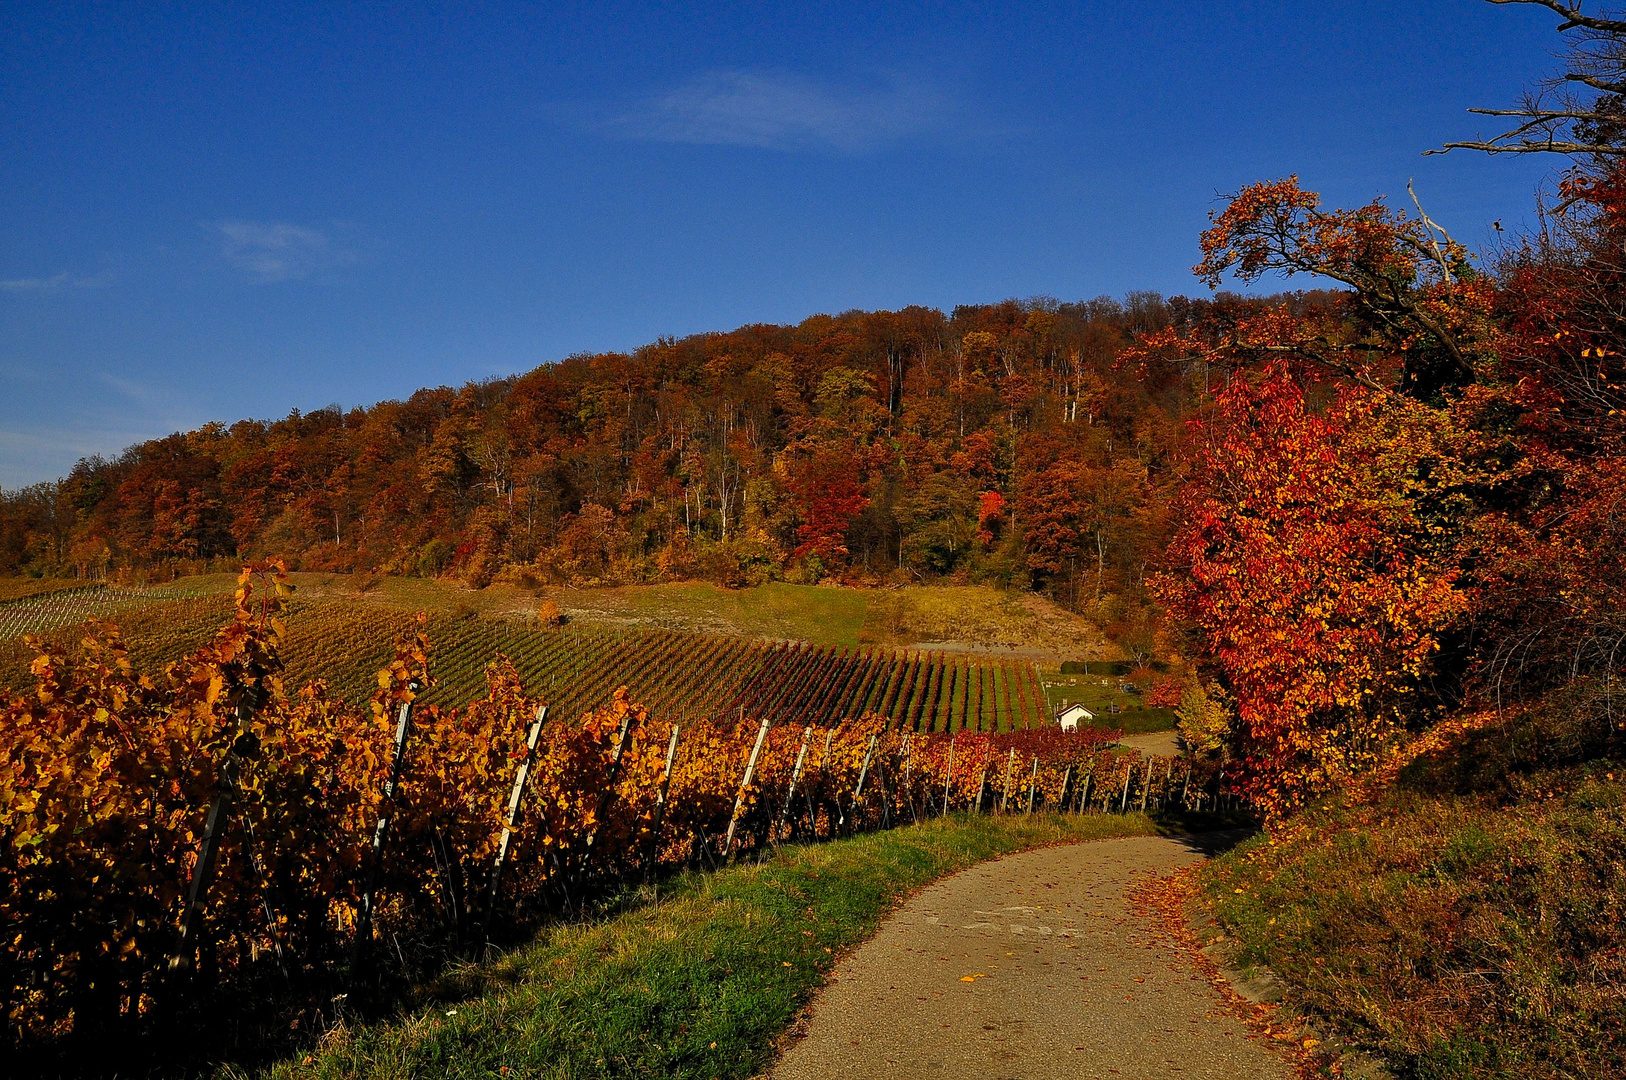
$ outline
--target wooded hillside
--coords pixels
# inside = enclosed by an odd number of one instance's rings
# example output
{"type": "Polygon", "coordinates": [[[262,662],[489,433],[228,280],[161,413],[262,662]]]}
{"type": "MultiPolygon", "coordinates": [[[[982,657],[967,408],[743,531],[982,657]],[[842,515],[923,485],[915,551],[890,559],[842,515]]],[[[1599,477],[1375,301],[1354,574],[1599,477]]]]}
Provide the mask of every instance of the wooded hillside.
{"type": "Polygon", "coordinates": [[[773,579],[913,580],[942,576],[1044,587],[1075,609],[1105,602],[1101,620],[1127,629],[1141,609],[1147,555],[1161,547],[1172,471],[1185,420],[1209,388],[1206,364],[1121,368],[1118,354],[1137,335],[1201,321],[1214,303],[1142,293],[1069,305],[1046,299],[957,308],[950,317],[928,308],[812,317],[795,326],[760,325],[651,344],[632,353],[576,356],[509,379],[419,391],[406,400],[210,426],[133,446],[116,460],[84,459],[64,480],[6,493],[0,509],[0,573],[94,577],[125,569],[159,574],[277,553],[302,569],[458,576],[478,587],[504,574],[546,582],[631,583],[698,577],[734,585],[773,579]]]}

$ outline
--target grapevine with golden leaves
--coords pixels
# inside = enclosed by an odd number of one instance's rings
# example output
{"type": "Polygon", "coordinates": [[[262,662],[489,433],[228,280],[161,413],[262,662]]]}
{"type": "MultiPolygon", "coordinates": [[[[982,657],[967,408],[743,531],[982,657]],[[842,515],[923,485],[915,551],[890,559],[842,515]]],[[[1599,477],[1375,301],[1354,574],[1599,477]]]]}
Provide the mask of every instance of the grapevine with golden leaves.
{"type": "Polygon", "coordinates": [[[318,681],[290,694],[282,684],[283,617],[290,588],[280,562],[250,566],[240,578],[234,618],[209,643],[154,678],[136,673],[114,625],[92,624],[76,650],[39,652],[33,693],[0,700],[0,982],[11,1044],[141,1021],[172,991],[163,978],[210,803],[229,753],[240,761],[231,807],[206,895],[204,979],[251,979],[278,947],[299,973],[338,963],[351,954],[374,830],[391,761],[396,711],[411,701],[415,716],[387,848],[376,869],[375,933],[393,940],[468,935],[527,911],[557,910],[607,883],[666,867],[709,863],[767,844],[944,812],[999,805],[1009,775],[1012,807],[1024,806],[1038,759],[1037,805],[1057,806],[1067,774],[1114,769],[1103,737],[1050,732],[926,734],[899,731],[875,713],[825,726],[782,723],[769,729],[748,790],[739,789],[760,723],[748,714],[683,723],[669,778],[665,766],[673,719],[653,717],[622,688],[605,707],[544,725],[494,912],[487,910],[493,860],[507,820],[508,802],[539,702],[500,653],[486,668],[486,694],[464,708],[435,708],[416,699],[432,683],[426,623],[407,625],[367,707],[347,703],[318,681]],[[721,850],[739,799],[733,853],[721,850]],[[791,783],[804,739],[808,745],[792,798],[791,783]],[[669,796],[655,832],[663,779],[669,796]],[[854,797],[869,754],[863,797],[854,797]]]}

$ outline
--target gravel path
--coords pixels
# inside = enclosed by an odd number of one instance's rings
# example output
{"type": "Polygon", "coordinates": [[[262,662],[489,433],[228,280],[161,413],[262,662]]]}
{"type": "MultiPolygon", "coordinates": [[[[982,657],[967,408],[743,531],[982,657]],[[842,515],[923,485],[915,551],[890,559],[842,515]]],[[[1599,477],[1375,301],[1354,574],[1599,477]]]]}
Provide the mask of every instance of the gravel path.
{"type": "Polygon", "coordinates": [[[1119,744],[1127,748],[1136,749],[1147,755],[1157,757],[1174,757],[1180,752],[1176,732],[1170,731],[1137,735],[1124,736],[1118,740],[1119,744]]]}
{"type": "Polygon", "coordinates": [[[1033,1080],[1041,1078],[1287,1078],[1292,1070],[1271,1051],[1249,1040],[1244,1025],[1223,1012],[1210,987],[1182,958],[1152,942],[1152,926],[1129,910],[1126,894],[1138,878],[1199,862],[1205,855],[1194,842],[1139,836],[1031,851],[974,867],[927,888],[886,921],[874,938],[845,960],[813,1006],[800,1035],[771,1074],[775,1080],[898,1077],[1033,1080]]]}

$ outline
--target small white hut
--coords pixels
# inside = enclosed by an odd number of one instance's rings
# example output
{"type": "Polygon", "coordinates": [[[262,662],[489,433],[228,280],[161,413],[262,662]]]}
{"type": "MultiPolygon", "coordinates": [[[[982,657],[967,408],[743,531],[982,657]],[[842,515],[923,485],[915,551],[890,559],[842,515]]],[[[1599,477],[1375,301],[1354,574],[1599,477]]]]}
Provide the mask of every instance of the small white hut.
{"type": "Polygon", "coordinates": [[[1095,719],[1095,712],[1076,702],[1065,706],[1057,712],[1056,719],[1063,731],[1074,731],[1082,724],[1087,725],[1095,719]]]}

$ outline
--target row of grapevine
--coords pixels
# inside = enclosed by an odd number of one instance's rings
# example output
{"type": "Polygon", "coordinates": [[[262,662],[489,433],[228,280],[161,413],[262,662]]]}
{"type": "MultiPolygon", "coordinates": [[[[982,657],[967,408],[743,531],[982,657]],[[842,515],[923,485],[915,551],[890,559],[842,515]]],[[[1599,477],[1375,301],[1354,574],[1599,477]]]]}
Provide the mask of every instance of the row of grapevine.
{"type": "MultiPolygon", "coordinates": [[[[484,693],[484,667],[498,651],[509,657],[528,686],[573,713],[599,707],[619,685],[660,713],[700,717],[729,713],[825,723],[873,712],[888,719],[893,727],[915,732],[1004,731],[1039,727],[1049,719],[1045,699],[1032,664],[971,654],[772,643],[727,636],[593,624],[548,628],[528,620],[437,615],[429,617],[428,632],[436,644],[435,683],[426,700],[442,706],[463,705],[484,693]]],[[[287,608],[289,630],[282,650],[289,679],[297,684],[325,680],[332,695],[354,703],[367,700],[376,688],[371,675],[388,661],[392,641],[416,616],[402,610],[354,602],[293,600],[287,608]]],[[[120,611],[112,598],[79,607],[62,606],[53,619],[111,612],[117,616],[133,662],[152,672],[204,643],[230,609],[229,596],[164,601],[120,611]]],[[[0,685],[19,690],[28,683],[27,666],[33,654],[19,639],[0,640],[0,685]]],[[[46,622],[35,612],[35,627],[46,622]]]]}
{"type": "MultiPolygon", "coordinates": [[[[480,948],[498,926],[573,907],[585,894],[672,866],[703,864],[789,838],[821,838],[949,810],[1125,808],[1135,772],[1102,732],[915,732],[873,712],[839,717],[836,703],[926,700],[902,689],[904,669],[958,686],[961,668],[903,653],[867,668],[844,665],[852,652],[759,646],[808,706],[795,724],[725,708],[717,715],[656,714],[621,688],[583,716],[568,711],[571,650],[528,639],[535,665],[554,673],[560,693],[539,697],[505,656],[487,664],[485,694],[460,709],[429,704],[418,694],[432,673],[424,620],[409,626],[376,678],[371,707],[352,705],[313,685],[290,695],[281,679],[284,612],[273,567],[241,585],[236,618],[158,685],[136,679],[114,630],[94,631],[77,651],[40,657],[41,694],[0,698],[0,826],[11,839],[0,864],[0,995],[11,1041],[141,1024],[166,1002],[225,982],[244,987],[280,969],[284,986],[352,966],[372,942],[441,938],[480,948]],[[189,972],[200,949],[209,960],[184,986],[165,970],[189,972]]],[[[691,670],[669,679],[675,657],[699,645],[725,663],[738,646],[684,635],[594,632],[596,655],[678,692],[691,670]]],[[[1172,793],[1176,778],[1145,766],[1139,791],[1172,793]]]]}
{"type": "Polygon", "coordinates": [[[11,601],[0,605],[0,638],[11,638],[29,634],[47,633],[53,630],[78,624],[92,618],[104,617],[131,605],[147,602],[145,590],[133,588],[97,585],[84,588],[52,592],[11,601]]]}
{"type": "Polygon", "coordinates": [[[50,593],[65,592],[99,586],[103,582],[89,582],[77,579],[12,577],[0,578],[0,604],[27,598],[41,596],[50,593]]]}
{"type": "Polygon", "coordinates": [[[172,601],[193,599],[207,595],[230,597],[214,581],[185,581],[159,586],[125,586],[96,582],[42,592],[0,602],[0,642],[30,634],[42,634],[79,625],[90,619],[118,616],[172,601]]]}
{"type": "Polygon", "coordinates": [[[772,649],[759,670],[730,701],[730,708],[779,720],[802,720],[824,723],[844,717],[871,713],[885,717],[894,728],[913,732],[1008,731],[1039,727],[1049,719],[1037,676],[1031,664],[950,653],[782,645],[772,649]]]}

